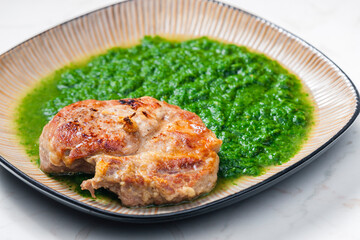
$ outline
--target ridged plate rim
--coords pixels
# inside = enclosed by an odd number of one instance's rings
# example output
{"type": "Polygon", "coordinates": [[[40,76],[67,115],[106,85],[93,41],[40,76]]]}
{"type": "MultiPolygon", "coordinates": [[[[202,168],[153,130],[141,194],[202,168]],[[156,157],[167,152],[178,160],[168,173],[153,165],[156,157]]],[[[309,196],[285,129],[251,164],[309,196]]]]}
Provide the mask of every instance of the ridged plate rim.
{"type": "MultiPolygon", "coordinates": [[[[189,209],[167,213],[150,215],[143,215],[121,214],[112,212],[97,208],[64,195],[37,181],[24,173],[9,162],[4,157],[0,156],[0,164],[7,170],[27,184],[48,196],[73,208],[98,216],[120,221],[141,223],[152,222],[150,223],[168,221],[186,218],[221,208],[242,200],[263,190],[282,180],[308,164],[332,145],[352,125],[359,114],[359,93],[351,79],[330,59],[324,54],[316,48],[301,38],[281,27],[263,18],[231,5],[213,0],[204,0],[208,2],[213,2],[243,13],[263,22],[274,28],[275,30],[283,32],[289,35],[294,39],[299,41],[302,46],[310,47],[315,52],[319,54],[337,68],[349,82],[355,93],[356,106],[353,114],[350,119],[341,130],[340,130],[331,138],[313,152],[302,159],[281,171],[257,184],[226,197],[198,206],[189,209]]],[[[46,30],[26,40],[0,55],[0,59],[9,54],[15,49],[24,45],[29,41],[54,29],[76,20],[117,5],[125,4],[135,0],[127,0],[122,2],[113,4],[90,12],[64,22],[46,30]]]]}

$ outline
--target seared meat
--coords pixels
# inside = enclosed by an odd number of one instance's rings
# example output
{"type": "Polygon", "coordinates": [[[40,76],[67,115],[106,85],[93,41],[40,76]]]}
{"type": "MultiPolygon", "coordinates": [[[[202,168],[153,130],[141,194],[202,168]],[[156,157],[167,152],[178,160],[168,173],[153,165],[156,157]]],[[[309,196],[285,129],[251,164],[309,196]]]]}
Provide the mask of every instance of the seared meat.
{"type": "Polygon", "coordinates": [[[150,97],[143,98],[104,101],[88,100],[75,103],[64,108],[44,127],[40,140],[40,150],[41,168],[44,172],[53,173],[67,173],[78,172],[95,173],[94,178],[84,181],[81,185],[82,189],[88,189],[95,198],[94,189],[104,187],[116,193],[124,205],[131,206],[140,206],[154,204],[175,203],[190,199],[210,191],[216,184],[219,159],[217,155],[222,142],[207,128],[196,114],[183,110],[176,106],[162,102],[150,97]]]}

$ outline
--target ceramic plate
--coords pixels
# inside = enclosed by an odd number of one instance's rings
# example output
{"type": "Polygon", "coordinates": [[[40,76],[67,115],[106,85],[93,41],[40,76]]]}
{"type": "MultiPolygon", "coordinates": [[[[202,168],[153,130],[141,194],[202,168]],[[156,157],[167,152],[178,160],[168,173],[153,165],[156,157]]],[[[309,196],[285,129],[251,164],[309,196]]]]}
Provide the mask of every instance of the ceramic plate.
{"type": "Polygon", "coordinates": [[[63,203],[85,212],[112,219],[131,222],[154,222],[178,219],[196,215],[220,208],[241,200],[266,188],[290,175],[313,160],[345,132],[354,121],[358,114],[359,97],[354,85],[346,75],[327,57],[305,41],[268,21],[231,6],[213,1],[201,0],[137,0],[123,2],[92,12],[57,26],[34,37],[12,49],[0,56],[0,145],[1,165],[25,182],[43,193],[63,203]],[[19,143],[12,125],[12,118],[14,111],[14,103],[41,78],[68,63],[103,51],[114,46],[121,46],[140,39],[145,35],[185,35],[189,37],[208,36],[248,47],[276,59],[300,78],[312,94],[316,107],[316,123],[309,139],[298,154],[285,164],[271,168],[266,174],[258,177],[242,177],[226,189],[214,192],[195,201],[174,206],[143,208],[126,208],[117,203],[108,203],[84,198],[61,183],[47,176],[32,163],[19,143]]]}

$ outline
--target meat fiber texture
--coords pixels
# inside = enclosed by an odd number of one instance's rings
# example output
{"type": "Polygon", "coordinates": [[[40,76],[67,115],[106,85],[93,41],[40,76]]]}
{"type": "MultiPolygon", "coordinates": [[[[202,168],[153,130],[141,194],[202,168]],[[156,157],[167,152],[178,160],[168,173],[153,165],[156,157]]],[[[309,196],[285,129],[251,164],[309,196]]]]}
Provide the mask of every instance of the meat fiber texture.
{"type": "Polygon", "coordinates": [[[44,172],[56,174],[81,173],[95,173],[93,178],[82,182],[81,186],[83,190],[88,189],[95,198],[95,189],[105,188],[117,194],[123,205],[130,206],[143,206],[153,204],[163,204],[176,203],[193,199],[212,190],[216,184],[219,161],[218,152],[222,143],[204,124],[196,114],[150,97],[143,98],[104,101],[90,100],[80,101],[65,107],[57,113],[54,117],[44,128],[40,138],[40,152],[41,168],[44,172]]]}

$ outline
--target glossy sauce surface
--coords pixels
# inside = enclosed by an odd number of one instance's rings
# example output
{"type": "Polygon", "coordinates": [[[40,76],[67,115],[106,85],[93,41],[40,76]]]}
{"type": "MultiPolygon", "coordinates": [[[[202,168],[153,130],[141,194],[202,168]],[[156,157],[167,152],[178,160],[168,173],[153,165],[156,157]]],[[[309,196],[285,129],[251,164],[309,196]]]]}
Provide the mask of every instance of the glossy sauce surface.
{"type": "MultiPolygon", "coordinates": [[[[74,102],[87,99],[106,100],[150,96],[162,100],[198,114],[209,129],[213,131],[223,142],[219,155],[220,159],[219,178],[230,179],[245,175],[255,176],[263,174],[266,167],[284,163],[297,153],[306,139],[313,123],[314,108],[309,96],[304,90],[301,81],[278,63],[262,54],[253,52],[244,47],[219,42],[205,37],[179,42],[171,41],[158,37],[145,37],[138,45],[128,48],[114,48],[101,55],[93,57],[84,63],[74,63],[59,70],[44,79],[24,97],[19,105],[16,120],[19,135],[29,155],[33,157],[34,161],[38,161],[38,139],[45,124],[62,108],[74,102]]],[[[68,182],[76,183],[68,178],[68,182]]]]}

